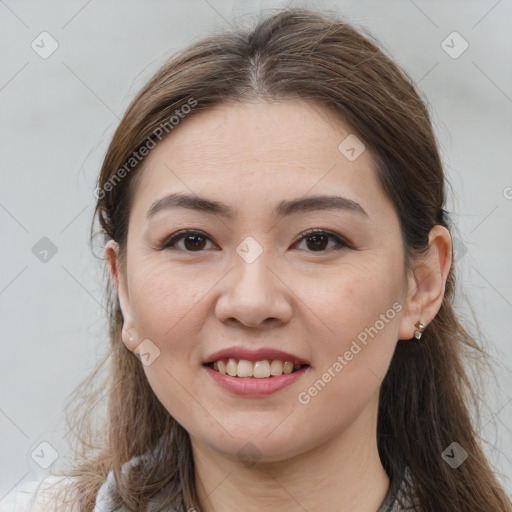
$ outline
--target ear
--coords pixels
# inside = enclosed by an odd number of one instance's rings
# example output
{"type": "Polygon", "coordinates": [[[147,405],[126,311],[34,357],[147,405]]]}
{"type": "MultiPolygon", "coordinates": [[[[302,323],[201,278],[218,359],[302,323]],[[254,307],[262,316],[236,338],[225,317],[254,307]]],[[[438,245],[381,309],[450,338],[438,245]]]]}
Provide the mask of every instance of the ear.
{"type": "Polygon", "coordinates": [[[407,340],[414,337],[415,325],[418,321],[427,326],[437,314],[441,306],[444,297],[446,281],[452,262],[452,242],[450,232],[444,226],[434,225],[429,234],[429,247],[427,253],[419,256],[413,264],[413,268],[409,271],[404,311],[400,325],[398,335],[399,339],[407,340]]]}
{"type": "Polygon", "coordinates": [[[130,303],[126,275],[126,270],[120,265],[119,254],[119,244],[112,239],[105,245],[105,258],[108,263],[111,278],[117,290],[118,297],[123,317],[122,341],[131,352],[136,348],[138,339],[133,320],[130,303]]]}

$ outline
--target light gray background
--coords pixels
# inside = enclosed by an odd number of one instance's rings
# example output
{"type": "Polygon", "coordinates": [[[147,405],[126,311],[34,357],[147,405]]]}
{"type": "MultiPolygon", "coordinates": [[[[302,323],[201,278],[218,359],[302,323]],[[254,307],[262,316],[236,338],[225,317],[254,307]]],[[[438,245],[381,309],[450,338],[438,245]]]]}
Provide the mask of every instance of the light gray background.
{"type": "MultiPolygon", "coordinates": [[[[41,478],[45,473],[30,456],[44,442],[49,442],[64,459],[68,449],[62,409],[68,395],[106,350],[107,338],[102,308],[101,270],[88,245],[88,230],[93,208],[93,184],[110,137],[131,98],[166,57],[236,17],[283,4],[279,2],[235,2],[226,0],[154,1],[26,1],[0,0],[2,58],[0,68],[1,162],[0,212],[1,241],[0,304],[2,342],[0,410],[0,499],[19,482],[41,478]],[[48,31],[60,46],[48,59],[42,59],[30,46],[42,31],[48,31]],[[44,264],[31,250],[42,237],[48,237],[59,251],[44,264]]],[[[428,99],[447,172],[453,189],[448,209],[454,213],[460,296],[458,311],[469,319],[473,308],[484,341],[505,367],[498,369],[499,386],[490,387],[484,403],[482,431],[493,445],[486,448],[508,490],[512,490],[512,391],[510,375],[512,352],[510,321],[512,310],[511,240],[512,226],[511,124],[512,108],[512,0],[450,1],[405,0],[387,1],[344,1],[314,3],[335,7],[357,25],[367,27],[379,38],[389,53],[409,72],[428,99]],[[441,45],[456,30],[470,46],[459,58],[451,58],[441,45]]],[[[460,50],[461,40],[447,43],[460,50]]]]}

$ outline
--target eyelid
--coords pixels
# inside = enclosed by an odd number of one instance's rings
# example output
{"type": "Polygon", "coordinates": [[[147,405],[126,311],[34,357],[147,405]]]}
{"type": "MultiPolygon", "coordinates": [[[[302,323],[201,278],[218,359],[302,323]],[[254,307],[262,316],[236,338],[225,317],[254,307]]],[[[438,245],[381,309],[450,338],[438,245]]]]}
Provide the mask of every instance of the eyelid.
{"type": "MultiPolygon", "coordinates": [[[[301,232],[297,240],[293,245],[294,245],[300,242],[309,235],[316,234],[322,234],[336,240],[338,247],[332,248],[326,251],[317,251],[321,254],[330,252],[333,250],[339,249],[345,247],[349,248],[353,248],[353,245],[346,239],[340,235],[336,233],[326,229],[318,228],[314,228],[301,232]]],[[[318,252],[316,251],[307,251],[313,253],[318,252]]]]}
{"type": "MultiPolygon", "coordinates": [[[[183,229],[169,236],[165,236],[156,243],[156,248],[159,250],[163,250],[167,249],[178,242],[182,239],[188,235],[199,235],[213,242],[212,238],[208,235],[202,231],[197,229],[183,229]]],[[[183,251],[192,253],[193,251],[183,251]]],[[[201,250],[196,252],[202,252],[201,250]]]]}
{"type": "MultiPolygon", "coordinates": [[[[317,252],[321,254],[326,253],[344,248],[353,248],[353,246],[350,242],[340,235],[327,229],[317,228],[313,228],[302,232],[301,232],[296,241],[291,245],[294,246],[305,239],[308,235],[317,234],[321,234],[333,239],[336,241],[337,246],[328,250],[318,251],[306,251],[313,253],[317,252]]],[[[171,247],[188,235],[199,235],[214,243],[211,237],[202,231],[197,229],[183,229],[169,236],[166,236],[157,242],[156,247],[157,250],[164,250],[171,247]]],[[[202,250],[200,251],[182,251],[185,252],[191,253],[198,252],[205,252],[202,250]]]]}

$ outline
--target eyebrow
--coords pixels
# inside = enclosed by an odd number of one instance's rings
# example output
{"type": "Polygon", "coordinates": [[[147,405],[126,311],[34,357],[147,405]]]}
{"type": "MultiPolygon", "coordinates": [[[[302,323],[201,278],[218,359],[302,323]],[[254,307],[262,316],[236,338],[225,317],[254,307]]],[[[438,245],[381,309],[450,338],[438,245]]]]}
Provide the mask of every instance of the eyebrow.
{"type": "MultiPolygon", "coordinates": [[[[278,216],[289,216],[295,214],[323,210],[343,210],[360,214],[367,217],[369,216],[360,204],[350,199],[340,196],[333,196],[321,195],[281,201],[277,206],[275,211],[278,216]]],[[[159,212],[165,210],[177,208],[184,208],[232,219],[234,218],[235,212],[231,207],[221,202],[193,195],[178,193],[172,193],[154,202],[149,209],[145,218],[149,219],[159,212]]]]}

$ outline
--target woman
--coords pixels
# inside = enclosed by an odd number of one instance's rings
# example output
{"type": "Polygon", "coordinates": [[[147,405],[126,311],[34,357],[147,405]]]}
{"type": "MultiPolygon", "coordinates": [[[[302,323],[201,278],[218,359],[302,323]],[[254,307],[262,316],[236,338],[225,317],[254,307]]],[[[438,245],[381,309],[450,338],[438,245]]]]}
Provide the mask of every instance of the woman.
{"type": "MultiPolygon", "coordinates": [[[[84,416],[82,444],[95,447],[66,478],[67,510],[105,511],[154,510],[205,511],[308,510],[504,512],[512,510],[510,501],[487,463],[469,414],[471,387],[463,366],[466,357],[484,354],[458,321],[453,310],[454,272],[443,170],[427,109],[407,75],[367,37],[334,15],[291,7],[261,21],[252,31],[224,32],[196,43],[167,62],[134,99],[112,139],[98,180],[96,212],[106,244],[105,253],[109,274],[111,352],[111,369],[105,385],[108,390],[108,419],[103,436],[88,441],[84,416]]],[[[76,393],[82,397],[96,373],[76,393]]]]}

